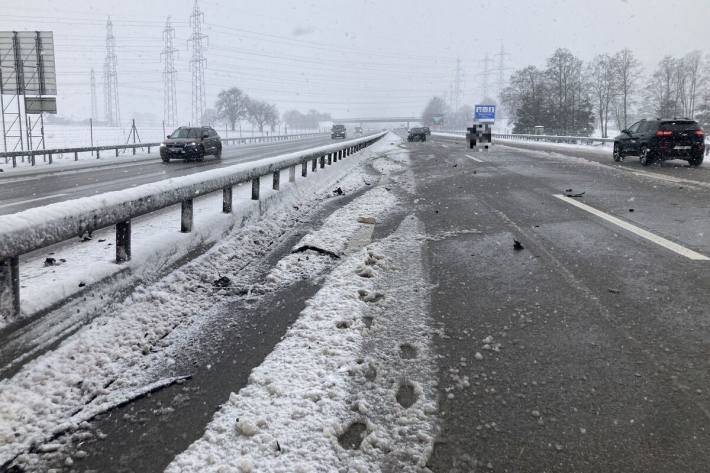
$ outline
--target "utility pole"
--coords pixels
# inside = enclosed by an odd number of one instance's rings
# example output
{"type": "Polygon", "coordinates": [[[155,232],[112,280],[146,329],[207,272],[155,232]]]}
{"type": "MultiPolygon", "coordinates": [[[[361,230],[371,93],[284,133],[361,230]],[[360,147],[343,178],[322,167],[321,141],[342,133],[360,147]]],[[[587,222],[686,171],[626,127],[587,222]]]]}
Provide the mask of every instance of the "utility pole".
{"type": "Polygon", "coordinates": [[[105,112],[106,120],[110,126],[118,126],[120,123],[120,113],[118,89],[117,76],[117,60],[115,50],[115,38],[113,34],[113,28],[110,16],[107,21],[106,52],[106,56],[104,66],[104,83],[105,105],[105,112]]]}
{"type": "Polygon", "coordinates": [[[202,28],[204,21],[204,15],[199,8],[198,4],[198,0],[195,1],[190,19],[190,23],[192,28],[192,35],[188,41],[192,47],[192,55],[190,62],[192,73],[192,122],[193,126],[200,126],[206,107],[205,76],[205,66],[206,60],[204,53],[207,46],[207,35],[202,33],[202,28]]]}
{"type": "Polygon", "coordinates": [[[498,100],[500,100],[500,96],[505,85],[505,79],[504,72],[510,69],[506,65],[506,57],[510,56],[510,54],[505,52],[504,46],[501,44],[500,52],[494,56],[498,58],[498,66],[496,72],[498,73],[497,82],[497,92],[498,100]]]}
{"type": "Polygon", "coordinates": [[[90,75],[91,109],[91,113],[90,118],[95,121],[98,117],[98,110],[97,103],[96,86],[95,73],[92,67],[90,75]]]}
{"type": "Polygon", "coordinates": [[[176,91],[176,84],[177,72],[175,68],[174,61],[178,51],[174,46],[175,31],[171,24],[169,15],[166,20],[165,30],[163,30],[164,48],[160,55],[164,63],[163,77],[164,79],[164,110],[163,123],[172,128],[176,126],[178,121],[177,114],[176,91]]]}

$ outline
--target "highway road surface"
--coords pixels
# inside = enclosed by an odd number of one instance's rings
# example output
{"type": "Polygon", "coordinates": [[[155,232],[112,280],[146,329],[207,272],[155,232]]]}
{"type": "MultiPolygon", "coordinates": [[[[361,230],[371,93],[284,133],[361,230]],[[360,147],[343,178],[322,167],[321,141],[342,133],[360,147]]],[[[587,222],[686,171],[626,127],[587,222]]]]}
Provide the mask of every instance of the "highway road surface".
{"type": "Polygon", "coordinates": [[[232,146],[225,144],[221,161],[208,155],[203,162],[173,160],[169,163],[163,163],[158,153],[153,152],[154,160],[123,163],[117,162],[115,165],[74,169],[63,167],[59,170],[51,170],[51,166],[43,167],[44,172],[29,175],[15,176],[11,172],[0,176],[0,214],[14,213],[34,207],[48,204],[132,187],[169,178],[182,176],[207,170],[260,159],[285,153],[332,143],[329,135],[295,141],[232,146]]]}
{"type": "MultiPolygon", "coordinates": [[[[295,232],[263,258],[268,269],[288,253],[301,234],[317,227],[340,206],[383,188],[397,196],[398,205],[376,224],[371,239],[385,248],[393,242],[412,241],[405,230],[418,221],[417,249],[394,264],[406,274],[394,272],[384,286],[416,287],[406,282],[420,269],[426,282],[426,311],[419,320],[430,326],[430,337],[423,335],[417,349],[402,347],[404,360],[426,377],[428,362],[436,368],[430,378],[418,380],[412,410],[432,392],[437,406],[431,413],[434,432],[403,452],[393,440],[384,448],[373,442],[363,456],[383,448],[376,471],[492,472],[706,472],[710,463],[710,209],[708,168],[692,169],[679,163],[643,169],[632,157],[621,164],[497,146],[488,152],[471,153],[462,140],[435,137],[424,143],[402,143],[395,151],[409,153],[409,166],[394,177],[370,168],[368,186],[329,204],[303,220],[304,230],[295,232]],[[423,458],[415,469],[407,461],[418,452],[423,458]]],[[[93,420],[87,436],[67,440],[65,454],[45,454],[43,467],[66,468],[66,456],[74,457],[72,471],[161,471],[202,434],[219,407],[249,383],[249,373],[268,356],[327,278],[320,274],[258,299],[232,299],[212,322],[205,321],[186,352],[174,354],[173,364],[191,371],[194,377],[93,420]]],[[[383,405],[398,398],[394,420],[409,408],[395,388],[398,378],[389,376],[387,351],[373,341],[365,355],[374,361],[366,389],[383,393],[383,405]]],[[[383,290],[383,300],[396,302],[369,320],[368,331],[356,324],[337,327],[354,337],[376,337],[383,317],[397,319],[417,310],[411,300],[383,290]]],[[[155,163],[144,168],[96,171],[111,178],[101,190],[113,189],[145,172],[189,172],[197,165],[155,163]]],[[[295,439],[280,436],[269,456],[288,455],[295,439]]],[[[343,412],[359,411],[371,430],[382,419],[355,405],[343,412]]],[[[253,157],[294,145],[253,148],[253,157]]],[[[401,431],[405,443],[405,420],[390,431],[401,431]]],[[[66,189],[57,183],[46,194],[66,189]]],[[[336,454],[349,459],[344,448],[336,454]]]]}

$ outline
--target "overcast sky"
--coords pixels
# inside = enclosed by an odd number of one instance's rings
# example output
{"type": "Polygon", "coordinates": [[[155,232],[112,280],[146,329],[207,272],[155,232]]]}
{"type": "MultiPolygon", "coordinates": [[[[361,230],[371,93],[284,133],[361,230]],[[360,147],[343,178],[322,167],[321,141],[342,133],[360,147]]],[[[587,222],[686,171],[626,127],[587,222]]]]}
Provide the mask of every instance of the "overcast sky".
{"type": "MultiPolygon", "coordinates": [[[[631,48],[649,69],[664,55],[682,55],[694,49],[704,49],[709,40],[710,0],[420,0],[236,1],[198,0],[205,17],[205,32],[209,37],[206,80],[208,104],[212,105],[219,90],[236,85],[252,96],[276,103],[280,110],[316,108],[337,117],[419,115],[429,97],[448,93],[454,77],[457,56],[463,61],[463,100],[469,104],[480,98],[484,55],[495,56],[503,45],[508,54],[506,68],[517,68],[530,64],[544,66],[545,59],[558,47],[565,47],[586,60],[599,53],[631,48]]],[[[137,113],[152,113],[161,120],[163,95],[160,55],[165,18],[170,14],[176,29],[179,116],[183,122],[190,119],[189,18],[194,0],[147,1],[129,0],[23,0],[0,14],[0,30],[54,30],[57,63],[60,115],[87,118],[90,113],[89,69],[96,69],[99,116],[103,116],[103,71],[106,18],[111,15],[117,40],[119,94],[122,119],[137,113]]],[[[495,92],[497,74],[491,74],[490,89],[495,92]]]]}

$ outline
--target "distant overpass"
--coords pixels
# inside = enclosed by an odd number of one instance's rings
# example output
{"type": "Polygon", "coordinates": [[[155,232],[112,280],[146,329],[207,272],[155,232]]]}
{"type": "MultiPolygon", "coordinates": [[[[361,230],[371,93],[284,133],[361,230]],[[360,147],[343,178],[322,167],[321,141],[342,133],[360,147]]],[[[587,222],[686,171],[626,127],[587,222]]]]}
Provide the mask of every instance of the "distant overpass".
{"type": "Polygon", "coordinates": [[[421,119],[421,117],[372,117],[350,118],[333,118],[332,121],[339,124],[352,123],[356,123],[361,125],[365,123],[406,123],[408,128],[411,121],[412,122],[419,122],[421,119]]]}

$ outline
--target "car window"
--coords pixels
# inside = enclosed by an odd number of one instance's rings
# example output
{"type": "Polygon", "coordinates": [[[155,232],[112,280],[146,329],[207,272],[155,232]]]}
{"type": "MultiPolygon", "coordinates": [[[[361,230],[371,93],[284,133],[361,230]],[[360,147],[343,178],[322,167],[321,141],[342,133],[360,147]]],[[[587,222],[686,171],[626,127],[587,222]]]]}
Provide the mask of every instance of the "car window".
{"type": "Polygon", "coordinates": [[[629,132],[634,133],[638,132],[640,127],[640,125],[644,122],[637,122],[629,127],[628,130],[629,132]]]}

